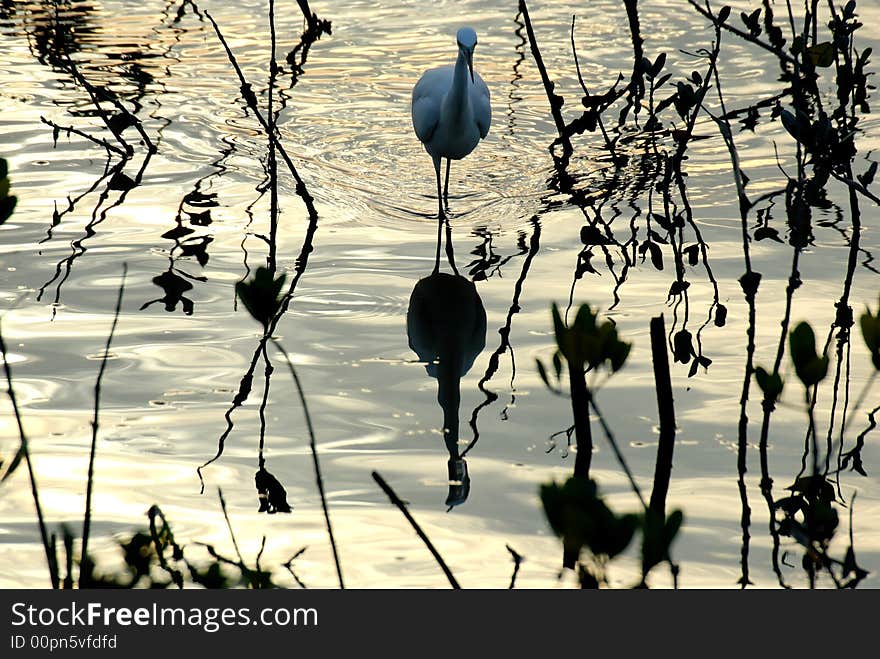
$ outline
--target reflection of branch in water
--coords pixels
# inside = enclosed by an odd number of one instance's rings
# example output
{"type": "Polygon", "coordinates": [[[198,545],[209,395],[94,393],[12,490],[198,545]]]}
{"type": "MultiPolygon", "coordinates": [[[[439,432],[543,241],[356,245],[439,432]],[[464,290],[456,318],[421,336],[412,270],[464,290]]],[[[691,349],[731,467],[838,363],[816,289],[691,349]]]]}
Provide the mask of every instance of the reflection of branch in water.
{"type": "Polygon", "coordinates": [[[227,426],[218,439],[218,448],[216,454],[209,460],[198,467],[197,472],[201,485],[201,492],[204,492],[204,480],[202,474],[202,470],[220,458],[223,452],[226,440],[233,430],[234,424],[232,420],[232,413],[245,402],[250,394],[255,370],[266,341],[274,331],[282,316],[286,313],[298,283],[307,266],[309,256],[313,249],[313,239],[318,227],[317,216],[309,222],[300,253],[296,260],[294,268],[294,275],[281,303],[279,311],[269,324],[266,333],[261,339],[253,354],[249,367],[241,379],[236,393],[230,406],[223,415],[227,426]]]}
{"type": "Polygon", "coordinates": [[[849,462],[852,461],[852,465],[851,469],[864,476],[868,475],[863,465],[861,455],[861,451],[864,446],[866,436],[878,425],[876,416],[880,411],[880,406],[876,406],[868,415],[869,423],[867,427],[858,436],[854,448],[843,455],[840,462],[840,468],[845,469],[849,466],[849,462]]]}
{"type": "MultiPolygon", "coordinates": [[[[717,118],[710,114],[718,126],[730,156],[733,176],[737,191],[742,244],[745,272],[740,282],[748,307],[746,360],[739,403],[740,409],[737,430],[737,482],[741,505],[740,525],[742,530],[741,551],[741,573],[739,584],[743,589],[752,584],[749,575],[749,563],[751,511],[745,477],[747,470],[748,424],[747,406],[754,369],[756,322],[756,311],[755,298],[761,276],[752,269],[748,228],[748,213],[751,205],[746,195],[738,153],[730,125],[717,68],[712,72],[723,117],[717,118]]],[[[771,531],[774,541],[774,551],[778,551],[779,539],[771,518],[771,531]]],[[[720,48],[720,29],[716,27],[716,39],[720,48]]]]}
{"type": "Polygon", "coordinates": [[[186,315],[191,315],[194,310],[194,302],[183,295],[194,288],[190,281],[206,282],[208,278],[189,274],[177,265],[180,259],[194,257],[197,263],[204,268],[210,259],[206,248],[214,241],[211,235],[193,235],[197,228],[207,227],[214,222],[210,212],[219,205],[216,193],[203,191],[205,184],[213,178],[222,176],[227,170],[224,161],[234,152],[234,145],[230,142],[220,151],[220,155],[211,163],[213,171],[196,180],[191,191],[181,198],[174,220],[175,226],[162,234],[162,238],[175,241],[168,252],[169,264],[166,271],[153,278],[152,282],[163,290],[164,296],[145,303],[140,307],[141,311],[156,303],[163,303],[166,311],[173,312],[180,303],[186,315]],[[184,224],[184,214],[188,219],[187,225],[184,224]]]}
{"type": "Polygon", "coordinates": [[[484,408],[492,404],[498,398],[497,394],[486,388],[486,384],[490,381],[498,369],[500,358],[508,349],[512,349],[510,342],[510,336],[514,314],[520,312],[519,299],[533,259],[538,252],[540,245],[541,227],[539,218],[536,216],[531,219],[532,232],[529,242],[529,248],[523,263],[520,274],[514,286],[514,291],[510,306],[504,324],[498,331],[501,338],[499,345],[489,358],[485,373],[478,383],[478,387],[487,398],[472,411],[469,424],[473,432],[473,437],[471,441],[461,454],[462,459],[476,444],[480,436],[477,423],[479,413],[484,408]]]}
{"type": "MultiPolygon", "coordinates": [[[[234,425],[232,418],[234,411],[246,401],[251,391],[255,369],[265,348],[265,343],[274,332],[280,319],[286,312],[292,300],[295,289],[307,266],[309,256],[313,250],[313,240],[318,227],[318,214],[313,204],[313,200],[292,161],[281,143],[275,127],[275,112],[267,121],[258,107],[256,97],[250,85],[245,78],[217,23],[207,11],[203,15],[209,20],[226,52],[227,56],[241,83],[241,93],[248,107],[258,119],[272,145],[282,157],[295,180],[297,194],[302,198],[308,212],[309,221],[299,254],[294,265],[294,274],[283,297],[278,311],[270,322],[253,354],[248,368],[240,380],[238,389],[224,415],[226,426],[218,439],[218,446],[215,455],[196,469],[204,492],[204,482],[202,470],[220,458],[224,450],[226,440],[232,432],[234,425]]],[[[248,215],[252,218],[250,211],[254,204],[248,206],[248,215]]],[[[257,188],[261,196],[266,192],[257,188]]],[[[246,257],[244,266],[249,270],[246,257]]],[[[270,236],[268,241],[274,241],[274,236],[270,236]]],[[[269,187],[275,187],[269,179],[269,187]]]]}
{"type": "Polygon", "coordinates": [[[71,254],[57,263],[55,275],[40,287],[36,300],[41,300],[47,288],[57,280],[56,293],[53,302],[53,319],[61,300],[61,289],[71,273],[74,262],[88,250],[83,243],[96,234],[95,227],[105,221],[109,212],[123,203],[129,192],[140,184],[152,154],[148,151],[134,179],[130,178],[121,171],[127,161],[123,160],[113,167],[113,173],[101,194],[81,237],[71,243],[71,254]],[[119,195],[113,203],[106,207],[102,208],[105,201],[109,198],[111,191],[120,191],[119,195]]]}
{"type": "Polygon", "coordinates": [[[514,32],[520,40],[515,47],[517,58],[512,67],[512,77],[510,81],[510,89],[508,95],[507,111],[508,119],[508,134],[515,135],[516,113],[515,105],[523,100],[522,96],[517,95],[520,86],[519,82],[523,77],[519,69],[525,59],[525,55],[524,48],[527,42],[527,39],[523,32],[525,25],[521,20],[521,12],[518,11],[513,20],[517,27],[514,32]]]}
{"type": "MultiPolygon", "coordinates": [[[[74,198],[67,196],[67,207],[59,212],[56,201],[51,225],[48,227],[46,235],[38,244],[42,244],[48,242],[52,239],[54,228],[60,224],[64,216],[73,211],[78,203],[84,198],[96,190],[101,182],[105,180],[114,170],[111,167],[112,158],[108,154],[103,173],[82,193],[74,198]]],[[[42,255],[42,249],[37,253],[42,255]]]]}
{"type": "Polygon", "coordinates": [[[519,14],[523,20],[533,56],[541,78],[550,106],[551,115],[557,129],[558,137],[550,147],[551,153],[555,144],[561,144],[563,148],[562,158],[567,161],[573,151],[561,110],[563,103],[563,98],[554,92],[555,83],[550,79],[543,61],[530,19],[525,0],[519,0],[519,14]]]}

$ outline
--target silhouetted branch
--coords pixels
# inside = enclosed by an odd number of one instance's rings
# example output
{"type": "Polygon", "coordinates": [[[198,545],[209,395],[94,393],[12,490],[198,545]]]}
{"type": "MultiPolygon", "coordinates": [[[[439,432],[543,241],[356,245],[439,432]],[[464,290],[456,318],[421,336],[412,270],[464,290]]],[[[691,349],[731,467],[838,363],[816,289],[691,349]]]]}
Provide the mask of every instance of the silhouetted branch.
{"type": "Polygon", "coordinates": [[[460,586],[449,568],[438,551],[410,513],[406,505],[397,495],[388,483],[374,470],[371,475],[389,499],[401,512],[434,557],[454,589],[460,589],[460,586]]]}
{"type": "Polygon", "coordinates": [[[276,338],[271,337],[272,342],[284,356],[297,389],[298,394],[303,410],[308,432],[317,486],[319,491],[326,527],[330,541],[340,589],[345,589],[337,547],[333,533],[327,504],[319,461],[314,430],[301,384],[294,366],[287,352],[276,338]]]}
{"type": "Polygon", "coordinates": [[[658,408],[660,429],[653,488],[649,508],[663,517],[665,516],[665,503],[672,469],[676,427],[672,389],[665,335],[665,326],[663,314],[650,320],[650,332],[654,377],[658,408]]]}
{"type": "Polygon", "coordinates": [[[317,218],[317,211],[314,206],[312,197],[308,192],[307,188],[290,157],[278,138],[277,131],[273,131],[269,123],[263,115],[259,108],[256,96],[251,86],[247,81],[236,59],[216,22],[207,10],[204,14],[211,22],[218,37],[226,52],[227,56],[237,75],[241,84],[240,90],[243,99],[252,111],[281,155],[296,182],[296,192],[303,200],[310,218],[317,218]]]}
{"type": "Polygon", "coordinates": [[[116,154],[124,158],[130,157],[124,150],[102,138],[95,137],[81,130],[77,129],[72,126],[62,126],[41,116],[41,121],[45,124],[53,128],[53,136],[56,140],[60,133],[75,134],[94,143],[108,151],[116,154]]]}
{"type": "Polygon", "coordinates": [[[506,545],[506,548],[511,555],[514,565],[510,583],[508,589],[515,589],[516,580],[521,564],[524,560],[524,557],[517,553],[510,545],[506,545]]]}
{"type": "Polygon", "coordinates": [[[12,375],[9,363],[9,357],[4,339],[0,329],[0,352],[3,358],[3,364],[7,385],[7,392],[10,398],[20,438],[20,449],[24,457],[28,471],[32,496],[36,510],[41,539],[44,549],[53,589],[58,589],[60,584],[56,554],[49,539],[42,509],[28,442],[13,385],[12,375]]]}
{"type": "MultiPolygon", "coordinates": [[[[106,342],[94,388],[94,413],[92,423],[92,434],[87,475],[86,503],[83,524],[80,565],[86,565],[89,560],[87,551],[91,527],[91,507],[94,482],[94,464],[96,453],[102,380],[109,356],[109,352],[120,314],[127,272],[127,264],[123,264],[122,278],[119,289],[112,324],[106,342]]],[[[84,574],[80,574],[80,585],[83,585],[84,574]]]]}
{"type": "Polygon", "coordinates": [[[531,49],[537,67],[550,105],[551,114],[559,136],[557,141],[563,145],[564,154],[566,158],[572,153],[573,149],[566,130],[566,125],[561,113],[561,108],[564,102],[564,98],[554,92],[555,83],[550,79],[543,61],[530,19],[525,0],[519,0],[519,10],[524,21],[531,49]]]}

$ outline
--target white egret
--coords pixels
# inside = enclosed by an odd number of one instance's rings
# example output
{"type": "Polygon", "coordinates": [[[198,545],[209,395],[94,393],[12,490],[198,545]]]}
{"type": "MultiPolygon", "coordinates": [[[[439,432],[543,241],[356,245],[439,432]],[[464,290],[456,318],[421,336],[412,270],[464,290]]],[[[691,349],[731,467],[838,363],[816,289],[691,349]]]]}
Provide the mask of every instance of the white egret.
{"type": "Polygon", "coordinates": [[[491,121],[490,93],[484,81],[473,69],[473,53],[477,43],[477,33],[470,27],[463,27],[457,31],[458,56],[455,65],[431,69],[424,73],[413,89],[412,100],[412,119],[415,133],[433,160],[436,177],[440,218],[444,215],[443,198],[447,196],[450,164],[452,159],[458,160],[467,156],[488,133],[491,121]],[[444,190],[441,197],[440,176],[441,158],[447,158],[444,190]]]}

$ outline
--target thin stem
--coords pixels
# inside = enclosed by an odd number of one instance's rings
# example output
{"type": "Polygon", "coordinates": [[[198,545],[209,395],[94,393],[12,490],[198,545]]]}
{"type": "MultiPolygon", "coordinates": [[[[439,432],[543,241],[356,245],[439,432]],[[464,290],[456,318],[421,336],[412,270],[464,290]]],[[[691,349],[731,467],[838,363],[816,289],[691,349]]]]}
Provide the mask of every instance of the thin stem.
{"type": "Polygon", "coordinates": [[[206,10],[205,15],[211,22],[217,35],[227,54],[229,60],[235,70],[241,84],[240,90],[243,98],[266,132],[269,138],[281,155],[296,182],[296,192],[302,198],[311,219],[314,220],[318,215],[313,203],[313,199],[308,192],[304,181],[299,174],[294,164],[281,143],[276,133],[271,130],[269,123],[263,115],[258,106],[255,95],[251,86],[247,81],[227,42],[222,34],[218,25],[211,15],[206,10]]]}
{"type": "Polygon", "coordinates": [[[237,556],[239,560],[239,566],[244,570],[246,570],[245,562],[241,553],[230,521],[224,496],[220,487],[218,487],[218,497],[221,505],[221,509],[237,556]]]}
{"type": "Polygon", "coordinates": [[[372,477],[384,492],[389,499],[401,512],[434,557],[454,589],[460,589],[460,586],[449,568],[438,551],[410,513],[406,505],[398,496],[387,482],[376,471],[372,471],[372,477]]]}
{"type": "Polygon", "coordinates": [[[332,550],[336,570],[340,589],[345,589],[341,566],[328,509],[318,455],[314,430],[301,383],[295,368],[288,354],[281,344],[279,340],[274,337],[270,337],[273,344],[281,353],[285,359],[295,384],[302,407],[308,431],[317,487],[319,492],[327,530],[332,550]]]}
{"type": "MultiPolygon", "coordinates": [[[[94,387],[94,413],[92,423],[92,434],[87,475],[87,485],[85,510],[83,524],[80,566],[86,566],[89,559],[87,551],[91,524],[91,513],[92,495],[94,483],[94,466],[99,425],[99,413],[102,381],[108,359],[112,341],[117,325],[121,309],[128,265],[124,263],[121,282],[119,287],[116,305],[110,331],[107,338],[103,355],[94,387]]],[[[79,584],[82,588],[84,573],[81,571],[79,584]]]]}
{"type": "Polygon", "coordinates": [[[21,445],[21,451],[24,456],[28,471],[32,495],[36,510],[41,538],[46,557],[53,589],[58,589],[60,584],[59,580],[56,555],[51,547],[40,502],[38,490],[27,437],[24,428],[13,385],[12,377],[6,345],[0,329],[0,353],[2,353],[4,370],[8,388],[7,392],[11,401],[18,429],[21,445]]]}
{"type": "Polygon", "coordinates": [[[644,509],[648,509],[648,506],[621,451],[615,439],[600,410],[597,406],[594,397],[590,397],[590,405],[595,413],[602,429],[613,451],[618,462],[628,479],[631,487],[644,509]]]}

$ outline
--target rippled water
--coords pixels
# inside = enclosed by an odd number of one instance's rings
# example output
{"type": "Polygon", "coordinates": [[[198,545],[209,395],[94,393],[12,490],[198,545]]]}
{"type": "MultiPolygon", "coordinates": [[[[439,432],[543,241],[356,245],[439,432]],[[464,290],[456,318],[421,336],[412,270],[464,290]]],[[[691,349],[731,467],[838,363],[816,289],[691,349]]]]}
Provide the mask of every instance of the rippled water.
{"type": "MultiPolygon", "coordinates": [[[[376,469],[396,488],[465,587],[506,587],[512,569],[506,543],[525,556],[519,586],[555,587],[562,553],[540,510],[538,486],[571,473],[574,456],[547,438],[570,424],[569,402],[546,391],[533,364],[553,354],[550,303],[589,302],[609,312],[634,348],[627,367],[605,385],[598,397],[642,489],[651,489],[657,420],[648,334],[648,318],[664,311],[668,327],[682,327],[684,309],[666,304],[673,272],[638,263],[620,288],[597,256],[594,273],[575,281],[583,213],[548,184],[555,171],[547,147],[556,134],[514,2],[392,2],[312,5],[333,29],[312,46],[300,78],[280,77],[280,135],[315,200],[319,220],[307,266],[277,333],[297,364],[314,422],[334,526],[348,585],[356,587],[430,587],[446,585],[432,558],[369,476],[376,469]],[[437,236],[433,171],[409,123],[409,93],[422,70],[454,59],[454,31],[465,21],[480,34],[474,65],[492,90],[493,124],[488,138],[451,172],[450,203],[455,262],[462,275],[470,272],[487,315],[486,346],[461,382],[461,446],[480,435],[467,454],[471,486],[467,501],[447,512],[448,473],[437,384],[408,345],[406,314],[413,287],[433,270],[437,236]]],[[[96,473],[93,548],[108,566],[118,558],[113,540],[146,523],[144,513],[153,502],[161,506],[180,540],[207,542],[232,553],[215,490],[222,488],[243,554],[252,559],[267,536],[263,565],[279,565],[303,545],[296,572],[310,587],[336,584],[299,399],[277,352],[266,412],[265,465],[286,487],[293,514],[259,515],[253,478],[258,462],[263,365],[256,367],[252,396],[236,411],[221,456],[204,470],[204,494],[195,469],[217,453],[226,413],[259,344],[259,328],[235,302],[234,284],[266,260],[269,207],[263,164],[268,145],[255,118],[243,109],[237,80],[203,10],[211,11],[264,104],[269,45],[265,3],[109,2],[67,2],[61,19],[72,26],[68,47],[91,84],[111,87],[136,113],[158,150],[151,158],[141,143],[123,173],[141,183],[129,191],[109,189],[105,150],[75,135],[58,135],[40,119],[107,136],[88,99],[49,47],[54,3],[4,3],[0,21],[2,149],[20,205],[0,231],[3,325],[48,521],[79,523],[84,503],[94,384],[125,261],[128,269],[123,309],[104,380],[96,473]]],[[[688,163],[689,191],[729,322],[721,329],[709,323],[699,337],[712,366],[689,379],[686,365],[672,367],[679,433],[668,505],[685,511],[685,527],[673,550],[683,587],[733,587],[740,576],[741,507],[736,478],[736,444],[747,308],[737,281],[743,271],[740,223],[726,149],[711,121],[702,118],[688,163]]],[[[546,63],[571,106],[580,97],[568,40],[572,12],[584,78],[598,91],[632,68],[626,16],[618,1],[604,0],[591,3],[535,2],[530,9],[546,63]]],[[[832,321],[848,256],[848,222],[833,223],[833,210],[816,220],[815,242],[804,254],[792,320],[808,319],[823,339],[832,321]]],[[[0,488],[0,585],[41,587],[48,583],[24,469],[0,488]]],[[[640,2],[648,54],[666,50],[676,74],[704,67],[685,54],[711,41],[702,19],[678,0],[640,2]]],[[[792,248],[766,240],[752,243],[753,267],[765,276],[758,299],[757,364],[771,364],[777,343],[792,248]]],[[[873,572],[865,583],[876,587],[880,556],[880,484],[873,473],[880,454],[871,434],[863,455],[869,475],[841,474],[842,492],[859,491],[852,524],[860,563],[873,572]]],[[[729,37],[720,68],[729,107],[742,106],[776,89],[777,63],[729,37]]],[[[778,492],[799,471],[805,418],[792,371],[783,405],[773,416],[770,461],[778,492]]],[[[776,123],[736,136],[755,196],[781,185],[773,144],[785,142],[776,123]]],[[[752,503],[750,577],[758,586],[772,586],[767,510],[760,495],[757,448],[750,448],[747,479],[752,503]]],[[[286,170],[281,170],[278,265],[292,275],[307,228],[307,213],[286,170]]],[[[861,258],[850,295],[856,313],[876,301],[879,279],[869,260],[879,247],[877,206],[864,202],[861,258]]],[[[607,446],[599,439],[593,473],[616,510],[635,510],[638,505],[607,446]]],[[[592,195],[603,178],[599,136],[578,137],[577,185],[592,195]]],[[[688,321],[694,332],[709,318],[714,289],[699,267],[692,278],[688,321]]],[[[278,3],[279,55],[293,47],[303,26],[295,3],[278,3]]],[[[853,340],[850,390],[855,398],[872,368],[860,338],[853,340]]],[[[18,434],[6,400],[0,423],[0,455],[16,450],[18,434]]],[[[603,211],[625,230],[637,204],[623,194],[603,211]]],[[[864,2],[862,39],[877,47],[880,10],[864,2]]],[[[614,585],[631,583],[639,571],[635,555],[610,569],[614,585]]],[[[859,144],[863,155],[880,146],[878,121],[868,118],[859,144]]],[[[852,435],[862,430],[877,398],[876,387],[853,414],[852,435]]],[[[843,513],[834,551],[844,554],[849,521],[843,513]]],[[[824,396],[816,414],[826,428],[830,397],[824,396]]],[[[785,567],[787,580],[804,586],[803,571],[785,567]]],[[[670,576],[657,568],[651,585],[670,586],[670,576]]],[[[790,546],[789,564],[799,564],[798,548],[790,546]]],[[[761,414],[755,399],[749,408],[753,423],[761,414]]]]}

